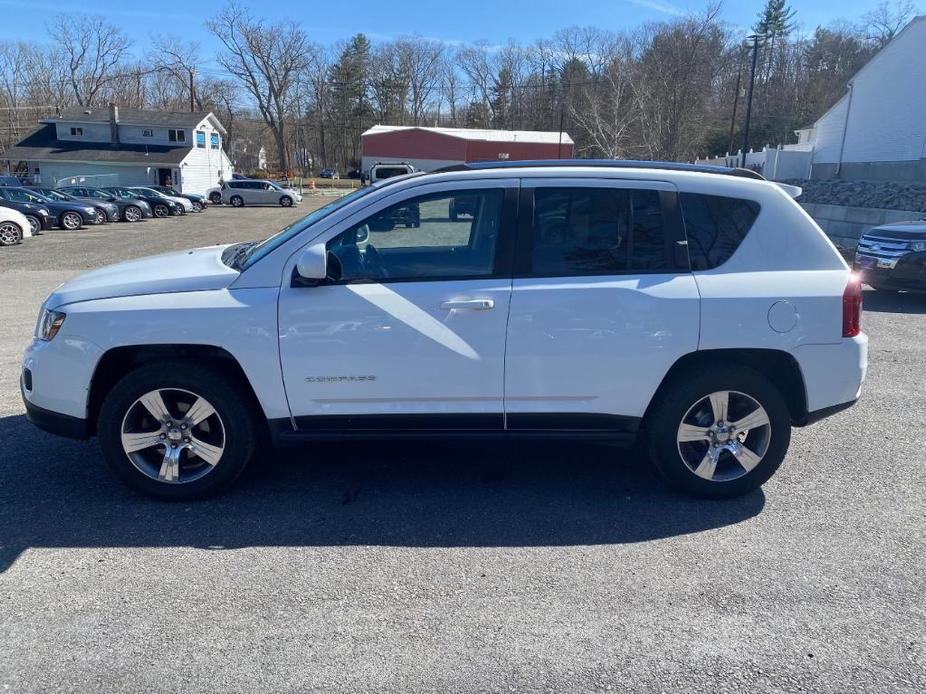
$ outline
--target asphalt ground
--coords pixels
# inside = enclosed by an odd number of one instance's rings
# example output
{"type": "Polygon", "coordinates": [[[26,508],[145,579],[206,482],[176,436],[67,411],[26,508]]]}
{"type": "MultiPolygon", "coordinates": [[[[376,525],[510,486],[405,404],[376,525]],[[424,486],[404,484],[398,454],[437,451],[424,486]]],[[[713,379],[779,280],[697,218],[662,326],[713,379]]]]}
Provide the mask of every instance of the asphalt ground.
{"type": "Polygon", "coordinates": [[[0,249],[0,661],[0,686],[4,691],[271,692],[491,691],[918,692],[926,691],[926,501],[926,297],[866,292],[864,326],[871,338],[871,368],[859,405],[807,429],[796,430],[786,463],[763,490],[734,501],[688,500],[662,487],[639,456],[598,443],[327,444],[278,452],[225,497],[186,505],[141,499],[108,476],[95,441],[77,442],[48,436],[26,423],[18,389],[19,359],[33,329],[39,303],[57,284],[86,269],[157,252],[262,237],[307,212],[312,200],[297,209],[213,208],[202,215],[47,234],[17,247],[0,249]]]}

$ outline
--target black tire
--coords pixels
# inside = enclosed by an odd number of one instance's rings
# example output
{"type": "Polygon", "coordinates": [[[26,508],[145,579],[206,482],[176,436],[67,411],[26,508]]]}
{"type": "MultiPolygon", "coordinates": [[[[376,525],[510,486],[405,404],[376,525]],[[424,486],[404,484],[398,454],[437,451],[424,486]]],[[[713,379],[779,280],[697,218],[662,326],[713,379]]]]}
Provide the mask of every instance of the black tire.
{"type": "Polygon", "coordinates": [[[221,204],[221,194],[218,192],[213,192],[209,194],[209,199],[213,204],[217,205],[221,204]]]}
{"type": "Polygon", "coordinates": [[[242,197],[238,195],[235,195],[230,198],[230,204],[234,207],[244,207],[244,201],[242,197]]]}
{"type": "Polygon", "coordinates": [[[144,214],[141,208],[136,205],[128,205],[123,211],[123,220],[127,222],[135,222],[140,221],[144,218],[144,214]]]}
{"type": "Polygon", "coordinates": [[[103,210],[97,209],[95,215],[96,219],[96,223],[99,225],[105,224],[108,220],[106,214],[103,210]]]}
{"type": "Polygon", "coordinates": [[[282,196],[279,202],[282,207],[291,207],[293,204],[293,199],[289,196],[282,196]]]}
{"type": "Polygon", "coordinates": [[[170,209],[167,205],[160,203],[156,203],[152,209],[153,215],[158,218],[165,218],[171,215],[170,209]]]}
{"type": "MultiPolygon", "coordinates": [[[[767,378],[747,367],[718,363],[715,368],[705,367],[679,374],[661,389],[647,415],[645,425],[648,452],[658,474],[672,486],[691,495],[710,498],[731,498],[757,489],[771,477],[781,464],[788,449],[791,432],[791,419],[788,407],[781,393],[767,378]],[[682,457],[681,446],[677,440],[679,428],[690,408],[709,395],[718,391],[731,391],[747,395],[764,408],[769,420],[767,447],[757,465],[740,476],[726,480],[719,479],[709,480],[696,475],[682,457]]],[[[732,455],[725,452],[724,465],[733,466],[737,464],[732,455]]]]}
{"type": "Polygon", "coordinates": [[[198,201],[192,201],[192,203],[194,211],[199,212],[203,211],[204,207],[203,203],[202,203],[198,201]]]}
{"type": "Polygon", "coordinates": [[[141,367],[123,377],[107,395],[102,404],[97,425],[98,438],[106,463],[116,477],[135,490],[148,496],[169,500],[184,500],[207,497],[223,492],[235,482],[255,456],[259,435],[254,413],[236,381],[221,370],[202,362],[178,361],[164,361],[141,367]],[[172,483],[156,480],[142,472],[130,459],[123,447],[121,437],[123,422],[136,401],[148,392],[162,389],[174,389],[188,391],[206,399],[212,404],[224,427],[224,449],[218,461],[207,474],[190,482],[172,483]]]}
{"type": "Polygon", "coordinates": [[[40,219],[33,215],[25,215],[30,225],[30,229],[33,236],[41,234],[43,231],[42,223],[40,219]]]}

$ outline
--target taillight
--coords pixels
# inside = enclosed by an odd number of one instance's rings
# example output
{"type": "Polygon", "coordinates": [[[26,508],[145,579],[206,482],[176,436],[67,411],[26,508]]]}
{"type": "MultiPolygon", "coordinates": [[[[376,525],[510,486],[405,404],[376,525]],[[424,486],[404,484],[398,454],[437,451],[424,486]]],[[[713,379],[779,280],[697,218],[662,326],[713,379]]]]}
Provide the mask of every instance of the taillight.
{"type": "Polygon", "coordinates": [[[843,329],[842,333],[843,337],[853,337],[859,335],[861,331],[861,319],[863,296],[861,279],[859,275],[851,272],[849,280],[844,292],[842,301],[843,313],[843,329]]]}

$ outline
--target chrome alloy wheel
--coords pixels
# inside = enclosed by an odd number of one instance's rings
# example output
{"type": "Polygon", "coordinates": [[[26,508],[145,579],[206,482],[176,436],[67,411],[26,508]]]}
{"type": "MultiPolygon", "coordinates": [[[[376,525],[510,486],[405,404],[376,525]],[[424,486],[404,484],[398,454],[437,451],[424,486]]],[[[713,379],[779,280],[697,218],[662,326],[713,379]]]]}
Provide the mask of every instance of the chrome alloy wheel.
{"type": "Polygon", "coordinates": [[[19,226],[12,222],[2,222],[0,225],[0,246],[9,246],[14,245],[22,241],[22,231],[19,226]]]}
{"type": "Polygon", "coordinates": [[[106,213],[103,211],[98,209],[95,215],[97,224],[102,224],[106,223],[107,219],[106,213]]]}
{"type": "Polygon", "coordinates": [[[73,231],[78,229],[83,225],[83,220],[79,214],[72,212],[66,212],[61,219],[61,224],[66,230],[73,231]]]}
{"type": "Polygon", "coordinates": [[[131,222],[135,222],[139,221],[143,217],[141,209],[135,206],[129,206],[125,208],[124,215],[126,221],[131,222]]]}
{"type": "Polygon", "coordinates": [[[215,409],[206,399],[186,390],[167,388],[149,392],[137,399],[127,411],[121,426],[121,441],[124,452],[135,467],[148,477],[162,483],[177,484],[192,482],[209,474],[221,460],[226,440],[224,424],[215,409]]]}
{"type": "Polygon", "coordinates": [[[742,477],[759,465],[768,449],[771,438],[771,428],[770,419],[765,409],[751,396],[735,391],[717,391],[699,400],[690,407],[682,419],[677,432],[677,449],[685,464],[695,475],[709,481],[730,481],[742,477]]]}

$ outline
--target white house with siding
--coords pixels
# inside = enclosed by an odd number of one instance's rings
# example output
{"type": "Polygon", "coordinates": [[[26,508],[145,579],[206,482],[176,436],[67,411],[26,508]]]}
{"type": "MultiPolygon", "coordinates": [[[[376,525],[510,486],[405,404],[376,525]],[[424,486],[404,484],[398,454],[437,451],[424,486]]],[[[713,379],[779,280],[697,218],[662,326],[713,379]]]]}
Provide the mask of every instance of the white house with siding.
{"type": "Polygon", "coordinates": [[[9,172],[46,186],[52,186],[82,183],[89,185],[132,185],[171,184],[185,193],[201,193],[232,175],[234,167],[222,148],[226,131],[214,114],[130,109],[111,105],[107,108],[73,108],[39,121],[40,125],[15,146],[0,154],[9,172]]]}
{"type": "Polygon", "coordinates": [[[812,178],[926,180],[926,16],[917,16],[883,48],[850,80],[846,94],[829,109],[812,127],[813,160],[812,178]]]}

